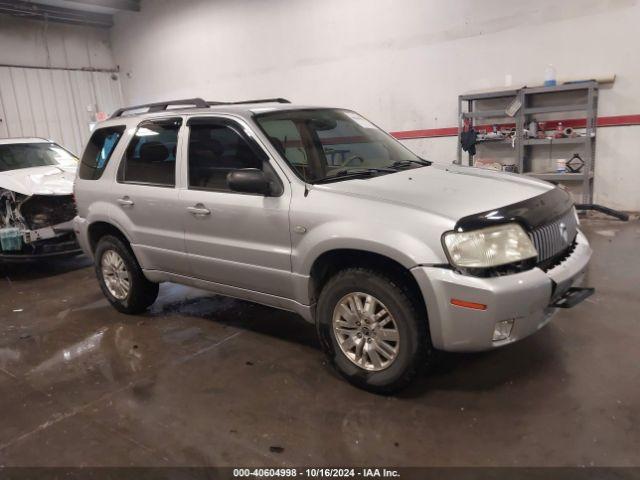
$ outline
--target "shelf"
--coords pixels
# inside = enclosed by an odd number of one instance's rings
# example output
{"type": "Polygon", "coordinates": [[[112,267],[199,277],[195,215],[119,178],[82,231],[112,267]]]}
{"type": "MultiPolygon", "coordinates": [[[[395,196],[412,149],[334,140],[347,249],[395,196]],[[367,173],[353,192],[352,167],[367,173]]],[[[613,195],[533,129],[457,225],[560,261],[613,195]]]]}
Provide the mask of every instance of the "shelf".
{"type": "Polygon", "coordinates": [[[526,139],[522,141],[523,145],[527,145],[531,146],[536,145],[567,144],[578,144],[583,143],[589,138],[596,138],[594,137],[580,136],[578,137],[556,138],[550,139],[546,138],[542,139],[526,139]]]}
{"type": "MultiPolygon", "coordinates": [[[[526,87],[514,86],[482,92],[468,92],[458,97],[459,130],[462,131],[468,122],[476,125],[507,124],[516,126],[516,138],[512,147],[512,139],[487,139],[477,142],[479,151],[493,154],[509,152],[511,158],[520,172],[525,172],[532,167],[543,169],[542,172],[521,173],[531,177],[578,187],[581,194],[583,203],[591,203],[593,199],[593,185],[595,158],[598,91],[598,84],[595,80],[547,87],[543,86],[526,87]],[[531,120],[545,120],[555,127],[555,122],[566,122],[582,126],[574,129],[576,134],[581,132],[582,136],[554,138],[525,138],[525,131],[531,120]],[[550,153],[549,157],[568,158],[577,150],[585,164],[581,173],[556,173],[552,168],[553,164],[545,165],[531,162],[550,153]],[[521,106],[512,118],[508,116],[503,106],[512,99],[516,99],[521,106]],[[569,118],[579,118],[582,122],[572,122],[569,118]],[[559,151],[555,155],[551,155],[555,149],[559,151]],[[506,144],[513,148],[507,150],[506,144]]],[[[456,164],[472,164],[473,156],[464,154],[459,140],[456,164]]],[[[553,137],[557,131],[548,123],[549,129],[543,128],[540,134],[553,137]]]]}
{"type": "Polygon", "coordinates": [[[597,88],[599,84],[595,81],[587,81],[583,82],[577,82],[552,86],[544,87],[546,86],[528,88],[524,88],[523,91],[525,95],[545,93],[555,93],[568,91],[575,90],[586,90],[590,88],[597,88]]]}
{"type": "Polygon", "coordinates": [[[476,140],[476,144],[488,143],[503,144],[507,144],[511,145],[512,141],[511,138],[490,138],[488,139],[476,140]]]}
{"type": "MultiPolygon", "coordinates": [[[[530,172],[525,174],[534,177],[540,179],[548,181],[582,181],[586,178],[585,174],[581,173],[536,173],[530,172]]],[[[593,179],[593,173],[590,173],[588,177],[593,179]]]]}
{"type": "Polygon", "coordinates": [[[513,96],[514,97],[518,94],[519,90],[517,89],[510,89],[508,90],[498,90],[491,92],[485,92],[469,93],[461,95],[460,99],[464,101],[468,101],[481,100],[491,98],[501,98],[513,96]]]}
{"type": "Polygon", "coordinates": [[[513,118],[508,116],[503,108],[502,110],[487,110],[483,111],[463,112],[462,116],[469,118],[508,118],[506,117],[513,118]]]}
{"type": "Polygon", "coordinates": [[[575,105],[563,105],[555,106],[533,107],[529,107],[524,109],[524,114],[527,115],[534,114],[557,113],[563,112],[584,111],[588,110],[589,106],[586,104],[577,104],[575,105]]]}

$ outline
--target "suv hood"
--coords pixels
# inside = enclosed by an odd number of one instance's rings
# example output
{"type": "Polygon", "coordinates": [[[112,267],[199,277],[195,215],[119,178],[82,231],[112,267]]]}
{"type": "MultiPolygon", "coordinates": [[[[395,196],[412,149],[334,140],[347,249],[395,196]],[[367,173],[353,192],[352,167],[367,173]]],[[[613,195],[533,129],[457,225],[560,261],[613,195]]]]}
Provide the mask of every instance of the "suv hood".
{"type": "Polygon", "coordinates": [[[429,166],[405,170],[391,174],[384,174],[376,177],[341,181],[312,187],[338,193],[407,206],[426,211],[438,216],[445,217],[454,222],[466,216],[510,205],[542,194],[556,187],[549,183],[519,175],[492,171],[478,168],[453,165],[447,166],[433,164],[429,166]]]}
{"type": "Polygon", "coordinates": [[[77,167],[42,166],[12,170],[10,171],[0,172],[0,189],[8,190],[29,196],[34,195],[70,195],[73,191],[73,184],[77,167]]]}

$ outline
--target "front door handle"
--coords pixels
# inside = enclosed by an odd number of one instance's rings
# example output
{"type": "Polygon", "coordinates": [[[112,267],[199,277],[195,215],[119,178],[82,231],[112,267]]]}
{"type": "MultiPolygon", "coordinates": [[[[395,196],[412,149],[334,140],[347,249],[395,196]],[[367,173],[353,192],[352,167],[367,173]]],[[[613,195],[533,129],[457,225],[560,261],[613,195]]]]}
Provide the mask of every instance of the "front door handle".
{"type": "Polygon", "coordinates": [[[192,214],[198,216],[203,216],[210,215],[211,211],[205,207],[204,206],[203,204],[199,203],[194,206],[191,206],[187,207],[187,211],[188,211],[192,214]]]}
{"type": "Polygon", "coordinates": [[[123,196],[125,197],[118,198],[117,201],[120,205],[125,206],[132,206],[134,205],[134,201],[133,201],[127,196],[123,196]]]}

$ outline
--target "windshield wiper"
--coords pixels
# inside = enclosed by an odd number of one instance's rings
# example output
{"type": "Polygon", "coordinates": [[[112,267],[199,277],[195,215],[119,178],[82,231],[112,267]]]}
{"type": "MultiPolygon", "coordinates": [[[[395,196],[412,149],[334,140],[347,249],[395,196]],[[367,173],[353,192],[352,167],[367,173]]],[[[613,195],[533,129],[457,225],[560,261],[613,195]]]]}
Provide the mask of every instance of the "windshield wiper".
{"type": "Polygon", "coordinates": [[[401,160],[393,162],[390,166],[392,168],[404,168],[409,167],[412,165],[429,166],[433,163],[431,161],[420,159],[409,159],[405,160],[401,160]]]}
{"type": "Polygon", "coordinates": [[[315,181],[313,182],[314,184],[327,183],[334,181],[345,180],[353,178],[359,178],[375,176],[381,173],[394,173],[398,170],[396,169],[384,167],[385,168],[358,168],[342,169],[331,175],[315,181]]]}

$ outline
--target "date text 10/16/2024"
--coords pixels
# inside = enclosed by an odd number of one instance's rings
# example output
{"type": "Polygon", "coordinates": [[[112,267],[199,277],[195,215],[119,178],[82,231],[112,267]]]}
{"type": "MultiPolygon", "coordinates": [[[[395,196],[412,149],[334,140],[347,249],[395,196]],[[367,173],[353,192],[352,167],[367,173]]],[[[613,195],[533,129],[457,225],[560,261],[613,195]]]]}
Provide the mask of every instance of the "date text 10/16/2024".
{"type": "Polygon", "coordinates": [[[252,469],[244,468],[238,468],[233,470],[233,478],[249,477],[268,478],[293,478],[297,477],[318,478],[393,478],[401,477],[397,470],[384,468],[306,468],[302,469],[290,468],[256,468],[252,469]]]}

